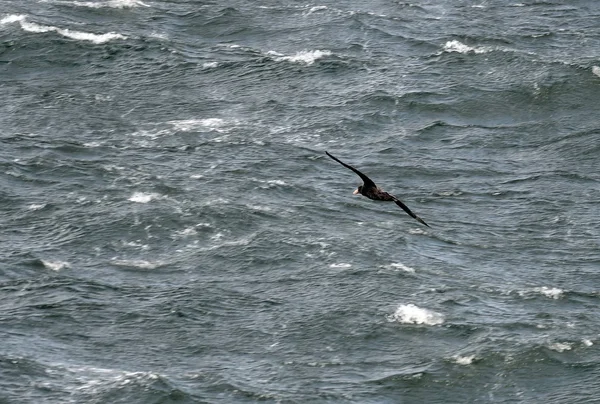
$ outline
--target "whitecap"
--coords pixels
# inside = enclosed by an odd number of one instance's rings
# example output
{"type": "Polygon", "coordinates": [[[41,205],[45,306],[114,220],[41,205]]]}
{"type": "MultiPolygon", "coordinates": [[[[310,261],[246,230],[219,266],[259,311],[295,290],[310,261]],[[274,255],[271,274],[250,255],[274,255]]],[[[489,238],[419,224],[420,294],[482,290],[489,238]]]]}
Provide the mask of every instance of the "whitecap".
{"type": "Polygon", "coordinates": [[[53,368],[48,368],[47,372],[53,375],[64,377],[63,369],[72,375],[76,382],[74,386],[67,386],[67,388],[72,389],[74,393],[79,393],[83,392],[88,394],[97,395],[101,390],[110,389],[133,384],[145,384],[160,379],[160,375],[152,372],[138,371],[127,371],[105,368],[98,368],[87,366],[79,366],[67,365],[62,363],[53,368]]]}
{"type": "Polygon", "coordinates": [[[146,269],[153,270],[165,264],[160,261],[153,262],[145,260],[123,260],[113,259],[112,262],[115,266],[126,267],[142,269],[146,269]]]}
{"type": "Polygon", "coordinates": [[[404,271],[408,273],[415,273],[415,269],[411,267],[405,265],[401,263],[392,263],[388,265],[392,268],[397,269],[404,271]]]}
{"type": "Polygon", "coordinates": [[[597,76],[600,77],[600,66],[593,66],[592,69],[592,73],[597,76]]]}
{"type": "Polygon", "coordinates": [[[332,54],[330,50],[315,50],[311,51],[307,50],[298,52],[291,56],[285,56],[279,53],[272,51],[268,52],[269,55],[275,56],[274,60],[279,61],[287,61],[300,64],[311,65],[315,63],[315,61],[324,57],[329,56],[332,54]]]}
{"type": "Polygon", "coordinates": [[[335,263],[330,265],[330,268],[342,269],[346,269],[352,267],[352,264],[348,263],[335,263]]]}
{"type": "Polygon", "coordinates": [[[56,29],[56,32],[66,37],[77,40],[88,41],[92,42],[96,44],[100,44],[116,39],[126,39],[125,36],[117,33],[111,32],[103,34],[98,34],[90,33],[86,32],[74,31],[67,29],[56,29]]]}
{"type": "Polygon", "coordinates": [[[205,69],[210,69],[218,67],[218,62],[206,62],[201,66],[205,69]]]}
{"type": "Polygon", "coordinates": [[[26,17],[25,15],[8,15],[0,19],[0,25],[9,24],[11,23],[24,21],[26,17]]]}
{"type": "Polygon", "coordinates": [[[83,146],[89,148],[94,148],[102,146],[102,143],[97,141],[93,141],[91,142],[83,143],[83,146]]]}
{"type": "Polygon", "coordinates": [[[77,1],[55,0],[46,0],[42,2],[57,4],[58,5],[66,5],[79,7],[94,8],[98,9],[103,8],[113,8],[118,9],[133,8],[138,6],[151,7],[143,2],[138,0],[111,0],[95,2],[87,1],[77,1]]]}
{"type": "Polygon", "coordinates": [[[40,204],[32,204],[28,206],[28,210],[30,210],[34,211],[43,209],[47,205],[44,203],[40,204]]]}
{"type": "Polygon", "coordinates": [[[64,261],[55,261],[41,260],[41,261],[45,268],[55,271],[59,271],[63,269],[70,268],[70,264],[68,262],[64,261]]]}
{"type": "Polygon", "coordinates": [[[34,33],[38,33],[55,32],[61,35],[72,39],[92,42],[96,44],[101,44],[116,39],[125,39],[128,37],[117,33],[111,32],[103,34],[97,34],[72,30],[51,26],[41,25],[36,23],[28,22],[25,15],[11,15],[0,20],[0,24],[18,22],[23,30],[34,33]]]}
{"type": "Polygon", "coordinates": [[[124,245],[128,247],[133,247],[137,249],[143,250],[147,250],[149,249],[149,245],[148,244],[144,244],[139,240],[135,241],[133,241],[125,242],[124,245]]]}
{"type": "Polygon", "coordinates": [[[197,234],[197,230],[193,227],[189,227],[184,229],[176,232],[177,235],[185,237],[195,235],[197,234]]]}
{"type": "Polygon", "coordinates": [[[161,195],[155,193],[151,193],[135,192],[132,196],[128,198],[128,200],[133,202],[140,203],[147,203],[153,200],[161,197],[161,195]]]}
{"type": "Polygon", "coordinates": [[[553,343],[548,346],[549,349],[562,353],[562,352],[571,350],[572,348],[572,344],[568,343],[564,343],[556,342],[558,343],[553,343]]]}
{"type": "Polygon", "coordinates": [[[471,52],[476,53],[485,53],[489,51],[489,49],[483,48],[477,48],[471,47],[457,40],[453,40],[451,41],[447,41],[444,47],[444,51],[449,52],[455,52],[463,54],[466,54],[471,52]]]}
{"type": "Polygon", "coordinates": [[[452,357],[456,364],[463,365],[468,365],[472,364],[476,357],[475,355],[462,356],[460,355],[456,355],[452,357]]]}
{"type": "Polygon", "coordinates": [[[219,118],[207,118],[203,119],[193,119],[170,121],[169,124],[173,125],[174,129],[178,131],[185,132],[208,129],[214,131],[222,133],[222,132],[226,132],[231,129],[231,126],[235,125],[235,122],[229,122],[223,119],[219,118]]]}
{"type": "Polygon", "coordinates": [[[589,339],[583,339],[582,342],[586,347],[590,347],[591,346],[595,344],[589,339]]]}
{"type": "Polygon", "coordinates": [[[413,304],[407,304],[405,305],[400,305],[393,315],[388,318],[391,321],[396,321],[401,323],[410,324],[438,325],[443,323],[444,319],[443,315],[431,310],[421,308],[413,304]]]}
{"type": "Polygon", "coordinates": [[[534,291],[539,293],[547,297],[554,299],[558,299],[564,296],[564,292],[562,289],[556,288],[550,288],[543,286],[545,287],[535,288],[534,291]]]}
{"type": "Polygon", "coordinates": [[[329,7],[323,5],[321,6],[315,6],[311,7],[305,15],[307,16],[313,13],[320,11],[327,10],[328,8],[329,7]]]}
{"type": "Polygon", "coordinates": [[[267,206],[257,205],[250,205],[250,204],[245,206],[254,211],[259,212],[272,212],[273,209],[267,206]]]}

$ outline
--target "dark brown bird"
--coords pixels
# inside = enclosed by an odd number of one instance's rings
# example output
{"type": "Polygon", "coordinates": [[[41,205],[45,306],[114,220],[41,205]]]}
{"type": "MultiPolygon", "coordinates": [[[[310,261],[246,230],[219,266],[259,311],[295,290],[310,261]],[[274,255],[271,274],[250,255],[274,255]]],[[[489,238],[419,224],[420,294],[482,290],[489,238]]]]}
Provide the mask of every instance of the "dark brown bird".
{"type": "Polygon", "coordinates": [[[389,194],[378,187],[371,179],[361,172],[353,167],[341,161],[326,151],[328,156],[342,165],[356,173],[363,181],[364,183],[355,190],[352,194],[361,194],[372,200],[389,201],[393,201],[409,215],[421,223],[428,227],[431,227],[410,210],[406,205],[393,195],[389,194]]]}

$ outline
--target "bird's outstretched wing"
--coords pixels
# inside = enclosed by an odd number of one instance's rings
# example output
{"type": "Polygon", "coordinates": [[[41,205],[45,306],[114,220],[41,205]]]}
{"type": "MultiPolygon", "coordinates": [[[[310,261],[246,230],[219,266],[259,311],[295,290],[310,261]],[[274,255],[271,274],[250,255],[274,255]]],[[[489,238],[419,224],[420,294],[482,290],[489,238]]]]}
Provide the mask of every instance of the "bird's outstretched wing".
{"type": "Polygon", "coordinates": [[[374,187],[376,187],[375,183],[368,177],[353,167],[341,161],[326,151],[326,154],[331,158],[339,163],[345,167],[351,170],[357,174],[364,182],[364,186],[367,188],[374,187]]]}
{"type": "Polygon", "coordinates": [[[415,219],[421,223],[428,227],[431,227],[426,223],[419,217],[410,210],[405,204],[395,197],[393,198],[394,202],[408,214],[415,219]]]}

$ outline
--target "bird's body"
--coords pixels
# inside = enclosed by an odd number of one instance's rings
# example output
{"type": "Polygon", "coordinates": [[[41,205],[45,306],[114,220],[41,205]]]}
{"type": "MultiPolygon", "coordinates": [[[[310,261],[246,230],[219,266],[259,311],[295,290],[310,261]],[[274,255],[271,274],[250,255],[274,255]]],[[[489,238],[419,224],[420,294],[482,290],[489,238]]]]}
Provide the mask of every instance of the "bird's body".
{"type": "Polygon", "coordinates": [[[415,219],[426,226],[431,227],[415,214],[402,202],[396,197],[380,189],[371,179],[361,172],[353,167],[341,161],[326,151],[326,154],[331,158],[357,174],[363,181],[363,185],[359,186],[354,192],[354,194],[360,194],[372,200],[387,201],[393,201],[408,214],[415,219]]]}

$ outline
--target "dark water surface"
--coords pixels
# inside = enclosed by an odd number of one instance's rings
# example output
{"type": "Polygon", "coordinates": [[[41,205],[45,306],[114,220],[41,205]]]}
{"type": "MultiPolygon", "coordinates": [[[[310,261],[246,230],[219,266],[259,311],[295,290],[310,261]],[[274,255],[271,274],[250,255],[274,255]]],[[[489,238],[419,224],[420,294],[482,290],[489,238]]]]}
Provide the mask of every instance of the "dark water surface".
{"type": "Polygon", "coordinates": [[[600,3],[593,1],[367,1],[355,2],[115,0],[4,0],[0,8],[0,403],[214,403],[218,402],[495,403],[593,403],[600,393],[600,120],[600,3]],[[432,225],[426,229],[394,205],[351,195],[360,178],[325,156],[325,149],[362,170],[432,225]]]}

